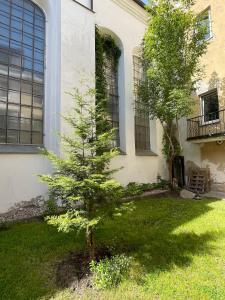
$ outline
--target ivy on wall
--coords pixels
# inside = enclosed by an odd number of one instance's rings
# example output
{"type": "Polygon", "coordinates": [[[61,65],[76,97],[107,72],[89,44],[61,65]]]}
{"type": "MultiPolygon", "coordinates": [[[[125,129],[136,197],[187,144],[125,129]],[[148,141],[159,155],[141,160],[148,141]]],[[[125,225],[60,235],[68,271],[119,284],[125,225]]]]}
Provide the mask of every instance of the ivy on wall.
{"type": "Polygon", "coordinates": [[[101,100],[103,106],[106,108],[107,96],[107,84],[105,72],[105,56],[106,56],[115,60],[117,66],[119,59],[121,55],[121,51],[117,45],[116,44],[113,38],[109,35],[105,35],[101,34],[98,27],[96,25],[95,32],[95,42],[96,64],[96,103],[99,104],[101,100]]]}

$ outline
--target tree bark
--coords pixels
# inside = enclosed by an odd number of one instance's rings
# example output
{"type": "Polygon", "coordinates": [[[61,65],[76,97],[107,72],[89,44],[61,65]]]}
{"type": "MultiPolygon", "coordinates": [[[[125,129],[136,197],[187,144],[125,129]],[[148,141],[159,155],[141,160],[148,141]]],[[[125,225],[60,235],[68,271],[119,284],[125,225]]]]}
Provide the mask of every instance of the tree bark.
{"type": "Polygon", "coordinates": [[[169,159],[168,157],[168,163],[169,177],[169,181],[171,185],[171,189],[173,189],[173,159],[174,159],[172,155],[169,159]]]}
{"type": "Polygon", "coordinates": [[[87,247],[89,255],[90,261],[94,260],[95,258],[95,249],[94,240],[93,233],[92,229],[88,226],[86,228],[86,239],[87,247]]]}

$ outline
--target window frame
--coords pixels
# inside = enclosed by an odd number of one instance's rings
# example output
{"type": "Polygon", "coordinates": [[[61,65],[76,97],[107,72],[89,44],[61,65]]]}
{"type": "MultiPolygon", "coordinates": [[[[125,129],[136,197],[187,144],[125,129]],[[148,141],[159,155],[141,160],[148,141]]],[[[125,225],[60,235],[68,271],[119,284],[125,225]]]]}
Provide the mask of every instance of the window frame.
{"type": "Polygon", "coordinates": [[[209,95],[214,93],[215,91],[217,95],[218,105],[218,111],[217,111],[219,114],[219,99],[218,92],[217,88],[214,89],[212,89],[200,95],[199,96],[200,102],[200,106],[202,118],[201,123],[202,126],[216,123],[220,122],[220,118],[219,117],[213,120],[206,121],[205,118],[205,101],[204,97],[209,96],[209,95]]]}
{"type": "MultiPolygon", "coordinates": [[[[136,84],[142,80],[143,80],[143,68],[139,77],[135,75],[140,72],[140,63],[141,59],[140,55],[136,54],[133,54],[133,94],[135,107],[134,118],[134,124],[135,146],[135,152],[137,156],[145,156],[151,155],[153,154],[151,150],[151,135],[150,120],[149,116],[143,117],[144,112],[140,110],[142,109],[137,109],[138,99],[136,87],[136,84]],[[145,135],[144,133],[145,138],[143,139],[137,139],[137,134],[138,130],[142,130],[141,129],[145,131],[145,135]],[[145,144],[146,147],[139,147],[137,146],[138,142],[140,144],[138,145],[145,144]]],[[[142,135],[139,136],[143,137],[142,135]]]]}
{"type": "Polygon", "coordinates": [[[116,61],[114,57],[108,56],[107,58],[107,53],[104,53],[104,65],[106,81],[107,104],[111,104],[111,108],[110,110],[108,105],[107,107],[107,111],[110,118],[108,123],[111,123],[112,127],[116,129],[115,137],[112,142],[113,142],[115,147],[120,148],[121,144],[120,139],[120,120],[119,107],[120,103],[119,86],[119,61],[116,61]],[[115,91],[114,95],[111,91],[115,91]],[[117,126],[114,125],[117,124],[117,126]]]}
{"type": "Polygon", "coordinates": [[[208,41],[213,38],[212,22],[212,19],[211,6],[209,6],[205,9],[198,15],[199,19],[201,19],[202,15],[203,17],[206,12],[208,15],[208,19],[209,25],[208,23],[209,27],[208,25],[209,29],[209,37],[206,38],[206,34],[204,40],[207,41],[208,41]]]}
{"type": "MultiPolygon", "coordinates": [[[[10,21],[8,27],[11,34],[13,27],[11,21],[14,19],[22,22],[20,47],[24,50],[27,46],[23,39],[24,35],[26,36],[26,31],[24,31],[24,26],[30,24],[32,31],[29,35],[32,40],[32,47],[31,45],[32,56],[31,61],[32,65],[31,69],[24,67],[23,63],[27,56],[23,52],[20,59],[22,63],[17,67],[9,62],[4,64],[7,68],[7,74],[5,75],[7,82],[7,86],[5,90],[8,96],[5,103],[7,108],[4,116],[6,120],[5,128],[2,127],[2,131],[5,131],[5,142],[0,142],[0,153],[35,153],[39,152],[40,148],[43,148],[44,142],[45,114],[45,98],[46,80],[45,76],[46,64],[46,16],[42,8],[33,1],[29,0],[32,7],[31,11],[27,10],[23,3],[23,7],[12,3],[9,1],[8,5],[10,9],[7,15],[10,21]],[[18,103],[14,103],[18,106],[19,111],[18,116],[10,116],[8,113],[8,106],[13,104],[9,100],[9,94],[11,90],[9,84],[10,80],[14,80],[18,79],[10,74],[10,69],[17,69],[20,75],[18,81],[20,85],[18,103]],[[9,142],[7,139],[8,129],[8,120],[13,117],[17,120],[18,126],[13,130],[17,135],[17,142],[9,142]],[[26,108],[31,111],[31,115],[29,119],[29,129],[21,129],[21,118],[27,119],[22,116],[22,109],[26,108]],[[21,133],[27,133],[30,137],[30,143],[21,143],[21,133]],[[22,10],[22,17],[13,16],[12,12],[13,8],[22,10]],[[31,100],[30,104],[24,103],[22,101],[22,95],[28,95],[31,100]],[[31,86],[31,92],[22,91],[23,83],[31,86]],[[29,14],[33,21],[28,24],[24,17],[25,13],[29,14]],[[23,78],[22,73],[28,71],[31,73],[31,79],[23,78]],[[38,139],[40,138],[41,143],[32,143],[35,134],[38,134],[38,139]],[[41,99],[41,105],[34,105],[34,98],[41,99]],[[35,40],[37,44],[39,38],[42,45],[40,50],[35,46],[35,40]],[[42,70],[35,69],[35,64],[41,63],[42,67],[42,70]],[[33,115],[35,110],[40,112],[40,118],[33,115]],[[35,123],[39,122],[40,129],[36,130],[34,129],[35,123]],[[35,76],[42,76],[42,82],[35,80],[35,76]],[[40,87],[40,93],[39,95],[35,93],[35,87],[40,87]],[[41,58],[37,57],[35,59],[35,51],[39,53],[40,52],[41,58]],[[36,33],[41,29],[41,37],[36,33]],[[40,15],[40,25],[36,24],[39,20],[40,15]]],[[[9,37],[9,44],[4,51],[10,57],[12,51],[11,44],[15,42],[10,33],[9,37]]],[[[2,91],[5,88],[1,88],[2,91]]]]}

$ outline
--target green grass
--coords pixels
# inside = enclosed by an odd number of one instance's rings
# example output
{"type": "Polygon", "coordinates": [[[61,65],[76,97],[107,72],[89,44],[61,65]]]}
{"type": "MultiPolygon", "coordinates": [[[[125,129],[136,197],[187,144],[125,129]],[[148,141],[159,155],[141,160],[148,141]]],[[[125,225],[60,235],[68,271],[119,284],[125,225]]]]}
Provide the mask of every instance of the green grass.
{"type": "MultiPolygon", "coordinates": [[[[111,246],[117,254],[124,252],[134,257],[134,261],[130,279],[117,288],[109,291],[99,292],[88,292],[79,299],[102,299],[106,300],[129,299],[225,299],[225,201],[205,200],[198,201],[190,200],[166,199],[161,198],[140,200],[134,203],[135,209],[124,216],[115,220],[109,220],[97,231],[97,243],[111,246]]],[[[51,299],[64,300],[77,299],[79,297],[67,290],[59,290],[55,284],[56,263],[68,255],[71,250],[84,248],[84,239],[83,235],[57,233],[55,229],[41,222],[27,222],[13,225],[8,230],[0,231],[0,300],[51,299]]]]}

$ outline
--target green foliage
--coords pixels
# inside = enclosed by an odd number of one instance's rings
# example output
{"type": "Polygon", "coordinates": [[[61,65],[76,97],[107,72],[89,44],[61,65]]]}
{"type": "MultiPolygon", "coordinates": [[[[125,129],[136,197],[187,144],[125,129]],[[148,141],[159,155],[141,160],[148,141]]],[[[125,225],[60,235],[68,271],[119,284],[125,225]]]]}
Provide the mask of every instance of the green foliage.
{"type": "Polygon", "coordinates": [[[4,231],[9,229],[11,224],[9,223],[11,222],[5,221],[1,221],[0,219],[0,231],[4,231]]]}
{"type": "Polygon", "coordinates": [[[160,176],[157,183],[141,183],[131,182],[126,186],[124,191],[125,195],[125,197],[132,197],[140,195],[147,191],[150,191],[156,189],[167,189],[169,185],[168,181],[161,179],[161,177],[160,176]]]}
{"type": "Polygon", "coordinates": [[[65,214],[48,218],[48,223],[57,227],[59,231],[69,232],[75,228],[79,230],[86,229],[87,237],[87,242],[89,249],[94,250],[93,239],[93,232],[97,225],[104,219],[107,214],[111,214],[113,209],[117,206],[120,199],[123,193],[123,188],[118,182],[111,178],[112,174],[118,170],[110,169],[110,163],[111,159],[119,154],[118,148],[112,148],[112,140],[114,136],[114,130],[106,127],[103,133],[96,132],[98,120],[107,123],[108,117],[106,113],[94,103],[95,90],[90,89],[82,95],[76,88],[73,95],[74,103],[74,107],[70,116],[64,118],[70,126],[72,130],[70,134],[61,136],[62,143],[64,144],[65,152],[63,157],[59,157],[54,153],[46,151],[44,153],[51,161],[54,165],[55,171],[52,175],[44,175],[40,176],[41,180],[48,184],[49,191],[54,201],[60,200],[67,203],[67,210],[65,214]],[[79,206],[75,205],[79,202],[79,206]]]}
{"type": "Polygon", "coordinates": [[[112,288],[117,286],[128,276],[131,266],[132,258],[128,257],[124,255],[117,255],[111,258],[106,258],[97,262],[92,261],[90,264],[90,268],[93,275],[93,284],[95,288],[100,290],[112,288]]]}
{"type": "Polygon", "coordinates": [[[57,204],[55,200],[50,198],[50,199],[45,202],[45,212],[44,214],[49,216],[52,215],[56,214],[58,212],[58,208],[57,204]]]}
{"type": "Polygon", "coordinates": [[[172,161],[175,155],[179,154],[181,150],[181,146],[178,122],[180,118],[188,116],[192,112],[193,104],[193,94],[196,83],[202,74],[202,70],[199,63],[201,57],[205,54],[208,43],[204,40],[205,34],[207,29],[191,9],[193,1],[189,0],[178,1],[164,0],[151,1],[148,7],[149,17],[149,23],[144,37],[143,46],[143,65],[146,75],[144,80],[140,84],[138,90],[140,99],[152,118],[156,118],[160,120],[164,130],[164,152],[168,161],[172,161]]]}
{"type": "Polygon", "coordinates": [[[97,243],[114,249],[114,255],[121,253],[134,257],[128,279],[114,289],[95,291],[91,289],[82,289],[82,295],[71,289],[71,298],[67,297],[67,290],[56,285],[56,266],[71,253],[85,251],[83,234],[74,236],[73,232],[66,234],[57,232],[54,227],[48,226],[45,222],[35,221],[18,222],[5,231],[0,231],[0,299],[8,300],[43,299],[65,300],[84,299],[105,299],[109,300],[122,299],[207,299],[221,300],[225,299],[224,271],[225,243],[225,200],[204,199],[197,201],[174,198],[158,197],[135,201],[135,209],[132,213],[126,214],[116,220],[109,218],[105,221],[96,235],[97,243]]]}
{"type": "MultiPolygon", "coordinates": [[[[95,30],[95,43],[96,65],[96,102],[103,110],[107,111],[107,86],[105,70],[105,56],[106,56],[115,60],[116,64],[117,64],[119,59],[121,55],[121,51],[117,45],[116,44],[113,38],[109,35],[105,35],[101,34],[98,27],[96,25],[95,30]]],[[[105,126],[105,124],[100,124],[99,122],[99,128],[96,129],[100,131],[100,132],[104,130],[105,126]]]]}
{"type": "Polygon", "coordinates": [[[140,195],[142,194],[144,190],[143,191],[142,185],[135,182],[131,182],[126,186],[125,191],[125,196],[128,197],[133,196],[140,195]]]}

